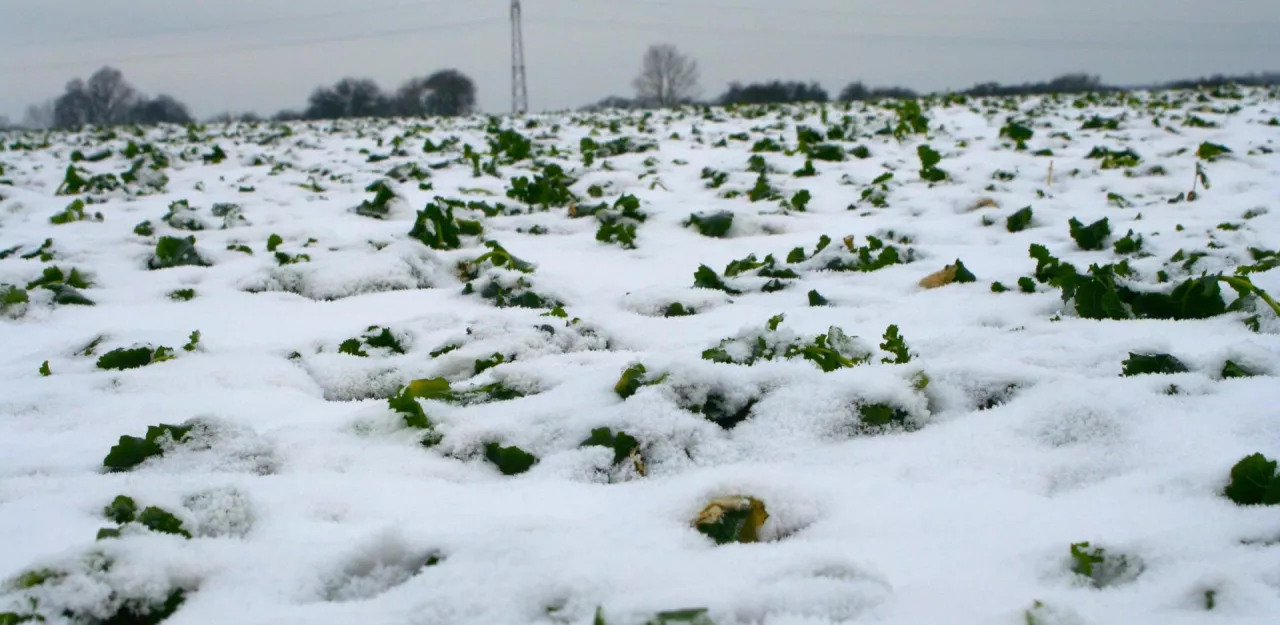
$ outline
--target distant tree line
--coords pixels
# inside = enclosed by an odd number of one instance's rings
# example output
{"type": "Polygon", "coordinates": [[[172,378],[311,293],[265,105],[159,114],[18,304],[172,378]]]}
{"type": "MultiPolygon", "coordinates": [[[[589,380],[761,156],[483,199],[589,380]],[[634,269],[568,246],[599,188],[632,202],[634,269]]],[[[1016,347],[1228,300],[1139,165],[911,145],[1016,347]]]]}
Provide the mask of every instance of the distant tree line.
{"type": "MultiPolygon", "coordinates": [[[[301,111],[282,111],[272,117],[278,120],[308,119],[317,120],[368,117],[458,116],[473,113],[476,105],[476,87],[471,79],[455,70],[443,70],[426,77],[409,79],[393,93],[387,94],[371,79],[344,78],[333,85],[317,87],[309,97],[307,107],[301,111]]],[[[86,81],[78,78],[67,83],[63,94],[43,104],[28,107],[22,126],[29,128],[78,128],[86,126],[149,125],[164,123],[187,124],[195,121],[186,105],[169,95],[145,96],[132,86],[118,69],[103,67],[86,81]]],[[[261,119],[254,112],[237,115],[226,113],[214,117],[212,121],[255,121],[261,119]]],[[[0,118],[0,130],[8,126],[8,118],[0,118]]]]}

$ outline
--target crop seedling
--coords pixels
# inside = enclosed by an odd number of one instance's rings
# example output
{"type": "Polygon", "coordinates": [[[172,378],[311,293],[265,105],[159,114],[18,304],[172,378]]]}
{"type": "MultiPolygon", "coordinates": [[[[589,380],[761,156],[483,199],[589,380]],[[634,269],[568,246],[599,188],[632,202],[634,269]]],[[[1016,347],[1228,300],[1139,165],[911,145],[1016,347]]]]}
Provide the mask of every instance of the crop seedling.
{"type": "Polygon", "coordinates": [[[153,457],[163,456],[167,445],[184,443],[193,428],[189,427],[161,424],[156,426],[149,426],[144,437],[121,436],[117,445],[113,446],[103,462],[105,468],[113,472],[128,471],[153,457]]]}
{"type": "Polygon", "coordinates": [[[357,214],[377,219],[384,219],[390,214],[390,204],[399,197],[386,180],[377,180],[366,187],[364,191],[376,194],[369,200],[365,200],[355,209],[357,214]]]}
{"type": "Polygon", "coordinates": [[[627,368],[615,385],[614,390],[617,395],[624,400],[634,395],[641,387],[658,385],[666,380],[668,375],[664,374],[655,379],[646,381],[647,371],[644,365],[638,363],[627,368]]]}
{"type": "Polygon", "coordinates": [[[418,211],[415,223],[409,235],[431,248],[441,250],[452,250],[461,247],[460,235],[477,236],[483,234],[483,226],[479,221],[459,220],[454,217],[452,206],[441,207],[440,197],[436,202],[428,203],[424,210],[418,211]]]}
{"type": "Polygon", "coordinates": [[[829,300],[824,297],[816,290],[811,290],[807,295],[810,308],[811,307],[821,307],[830,305],[829,300]]]}
{"type": "Polygon", "coordinates": [[[731,295],[740,295],[743,291],[728,286],[720,276],[711,268],[705,265],[701,265],[694,275],[694,287],[722,291],[731,295]]]}
{"type": "Polygon", "coordinates": [[[511,181],[511,186],[506,193],[507,197],[522,202],[531,207],[540,207],[545,210],[550,208],[567,206],[576,199],[569,188],[575,181],[567,175],[559,165],[549,164],[542,168],[542,172],[531,180],[523,176],[515,178],[511,181]]]}
{"type": "Polygon", "coordinates": [[[506,476],[518,475],[526,472],[539,461],[536,457],[515,446],[503,447],[499,443],[491,442],[485,444],[484,449],[485,458],[497,467],[502,474],[506,476]]]}
{"type": "Polygon", "coordinates": [[[196,241],[194,236],[183,238],[164,236],[157,241],[154,255],[148,264],[149,269],[158,270],[184,266],[206,267],[211,264],[201,258],[196,249],[195,245],[196,241]]]}
{"type": "Polygon", "coordinates": [[[1277,472],[1277,462],[1258,453],[1246,457],[1233,466],[1230,476],[1230,482],[1222,493],[1235,504],[1244,506],[1259,505],[1280,505],[1280,472],[1277,472]]]}
{"type": "Polygon", "coordinates": [[[1034,135],[1034,130],[1028,126],[1022,124],[1015,121],[1011,118],[1007,122],[1005,126],[1001,128],[999,135],[1015,141],[1016,145],[1016,150],[1023,151],[1027,149],[1026,141],[1030,140],[1034,135]]]}
{"type": "Polygon", "coordinates": [[[883,350],[893,354],[892,358],[886,357],[882,359],[882,363],[893,364],[905,364],[911,361],[910,354],[904,338],[899,333],[898,325],[890,325],[883,336],[884,342],[879,346],[883,350]]]}
{"type": "Polygon", "coordinates": [[[459,274],[464,280],[471,281],[478,277],[480,269],[487,263],[491,266],[527,274],[535,272],[535,266],[512,255],[496,241],[486,241],[484,245],[489,248],[489,251],[473,260],[459,263],[459,274]]]}
{"type": "Polygon", "coordinates": [[[734,213],[727,211],[721,211],[713,213],[698,213],[690,215],[689,219],[685,222],[685,226],[695,226],[703,236],[717,238],[724,238],[731,229],[734,217],[734,213]]]}
{"type": "Polygon", "coordinates": [[[1099,146],[1094,148],[1085,158],[1101,160],[1100,169],[1104,170],[1123,169],[1128,169],[1137,167],[1141,162],[1141,156],[1137,153],[1127,148],[1122,151],[1114,151],[1108,148],[1099,146]]]}
{"type": "Polygon", "coordinates": [[[1129,230],[1125,237],[1116,241],[1113,246],[1115,252],[1120,255],[1127,255],[1141,252],[1143,243],[1143,238],[1140,234],[1135,237],[1133,230],[1129,230]]]}
{"type": "Polygon", "coordinates": [[[1171,355],[1165,354],[1140,354],[1130,353],[1128,359],[1123,362],[1123,377],[1153,374],[1173,374],[1187,372],[1188,370],[1185,365],[1171,355]]]}
{"type": "Polygon", "coordinates": [[[1088,580],[1089,584],[1095,588],[1102,588],[1131,579],[1141,573],[1141,564],[1124,555],[1111,556],[1107,554],[1106,550],[1100,547],[1092,547],[1089,542],[1073,543],[1070,548],[1071,570],[1078,576],[1088,580]]]}
{"type": "Polygon", "coordinates": [[[754,543],[760,541],[760,530],[769,517],[763,502],[752,497],[740,496],[714,498],[695,518],[693,525],[696,530],[712,539],[718,545],[733,543],[754,543]]]}
{"type": "Polygon", "coordinates": [[[590,437],[581,443],[580,447],[600,446],[614,450],[613,464],[616,466],[621,464],[639,451],[640,445],[639,440],[624,432],[614,433],[610,427],[592,429],[590,437]]]}
{"type": "Polygon", "coordinates": [[[905,424],[910,415],[905,411],[888,404],[880,403],[864,404],[859,406],[858,410],[861,423],[866,426],[878,428],[886,427],[896,424],[905,424]]]}
{"type": "Polygon", "coordinates": [[[99,222],[103,221],[103,217],[101,213],[95,213],[91,215],[87,215],[85,211],[85,202],[81,199],[75,200],[63,211],[50,217],[50,223],[57,225],[63,225],[79,221],[91,220],[99,222]]]}
{"type": "Polygon", "coordinates": [[[1033,209],[1029,206],[1019,210],[1008,217],[1006,221],[1006,228],[1008,232],[1015,233],[1023,231],[1031,224],[1033,217],[1033,209]]]}
{"type": "Polygon", "coordinates": [[[1111,234],[1108,218],[1104,218],[1092,224],[1086,226],[1073,217],[1069,222],[1071,238],[1075,241],[1081,250],[1095,251],[1104,249],[1106,240],[1111,234]]]}
{"type": "Polygon", "coordinates": [[[920,172],[921,178],[932,183],[937,183],[947,180],[949,176],[947,172],[936,167],[942,160],[941,155],[926,144],[918,147],[917,152],[922,166],[920,172]]]}
{"type": "Polygon", "coordinates": [[[1232,153],[1232,150],[1225,146],[1208,142],[1203,142],[1198,148],[1196,153],[1198,158],[1205,161],[1212,162],[1224,155],[1232,153]]]}
{"type": "Polygon", "coordinates": [[[1224,379],[1237,379],[1255,377],[1259,374],[1230,360],[1227,360],[1220,376],[1224,379]]]}

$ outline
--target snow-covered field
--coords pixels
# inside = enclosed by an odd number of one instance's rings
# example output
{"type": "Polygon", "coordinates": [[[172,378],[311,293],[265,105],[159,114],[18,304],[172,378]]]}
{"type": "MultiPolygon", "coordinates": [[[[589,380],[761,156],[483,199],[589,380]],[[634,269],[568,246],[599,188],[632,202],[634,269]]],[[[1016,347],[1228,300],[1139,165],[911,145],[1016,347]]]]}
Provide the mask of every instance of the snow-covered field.
{"type": "Polygon", "coordinates": [[[921,112],[896,103],[530,116],[522,119],[382,120],[0,135],[0,311],[0,614],[0,622],[414,624],[639,623],[1147,624],[1280,622],[1280,506],[1238,505],[1225,495],[1235,463],[1252,454],[1280,457],[1280,322],[1265,293],[1280,294],[1280,102],[1277,91],[1232,91],[925,102],[921,112]]]}

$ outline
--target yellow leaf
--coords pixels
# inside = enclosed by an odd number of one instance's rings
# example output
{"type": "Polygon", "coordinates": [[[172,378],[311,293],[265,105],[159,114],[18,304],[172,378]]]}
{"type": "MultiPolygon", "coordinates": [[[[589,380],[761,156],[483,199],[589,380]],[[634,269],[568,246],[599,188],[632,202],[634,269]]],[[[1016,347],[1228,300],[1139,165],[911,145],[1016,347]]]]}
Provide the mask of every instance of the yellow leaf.
{"type": "Polygon", "coordinates": [[[948,285],[954,282],[957,276],[958,270],[957,266],[949,264],[946,268],[928,276],[921,280],[919,284],[922,288],[933,289],[948,285]]]}

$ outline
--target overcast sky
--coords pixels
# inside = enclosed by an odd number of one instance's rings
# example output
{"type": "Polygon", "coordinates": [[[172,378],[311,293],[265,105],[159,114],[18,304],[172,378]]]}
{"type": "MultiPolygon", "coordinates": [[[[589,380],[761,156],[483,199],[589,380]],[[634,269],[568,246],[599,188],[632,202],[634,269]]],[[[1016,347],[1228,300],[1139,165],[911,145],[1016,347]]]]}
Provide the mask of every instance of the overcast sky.
{"type": "MultiPolygon", "coordinates": [[[[1110,84],[1138,84],[1217,73],[1280,70],[1280,0],[895,0],[524,0],[530,106],[535,110],[575,108],[610,95],[628,95],[644,49],[651,43],[673,43],[700,62],[704,97],[719,95],[730,81],[816,80],[834,94],[856,78],[870,85],[901,85],[924,91],[967,87],[982,81],[1018,82],[1040,80],[1076,70],[1097,73],[1110,84]]],[[[372,77],[389,90],[407,78],[454,67],[476,80],[482,110],[499,113],[510,109],[509,0],[0,0],[0,114],[19,121],[26,106],[59,95],[68,79],[87,76],[106,63],[115,66],[144,94],[168,93],[187,103],[199,118],[225,111],[272,113],[283,108],[302,108],[313,87],[347,76],[372,77]]]]}

